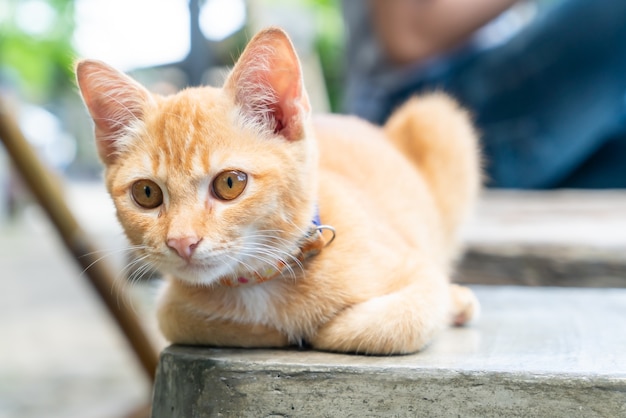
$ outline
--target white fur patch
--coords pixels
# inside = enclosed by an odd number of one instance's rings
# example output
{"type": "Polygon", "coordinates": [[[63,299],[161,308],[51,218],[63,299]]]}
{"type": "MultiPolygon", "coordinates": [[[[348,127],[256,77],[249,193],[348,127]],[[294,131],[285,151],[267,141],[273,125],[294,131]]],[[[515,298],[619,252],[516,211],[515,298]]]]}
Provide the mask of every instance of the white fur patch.
{"type": "Polygon", "coordinates": [[[284,286],[278,281],[272,281],[261,284],[246,286],[242,286],[236,289],[236,302],[239,306],[243,321],[264,324],[275,324],[280,322],[276,312],[275,305],[283,302],[283,296],[284,286]]]}

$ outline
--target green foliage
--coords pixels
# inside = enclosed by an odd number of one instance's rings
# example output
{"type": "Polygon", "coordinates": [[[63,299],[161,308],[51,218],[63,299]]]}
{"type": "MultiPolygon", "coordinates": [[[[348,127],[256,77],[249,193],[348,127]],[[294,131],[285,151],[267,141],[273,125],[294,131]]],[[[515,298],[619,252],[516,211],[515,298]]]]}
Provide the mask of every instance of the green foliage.
{"type": "Polygon", "coordinates": [[[44,102],[71,86],[72,78],[74,53],[71,41],[74,28],[74,4],[72,0],[2,0],[6,2],[0,8],[0,68],[4,82],[14,83],[20,94],[27,100],[34,102],[44,102]],[[45,22],[38,26],[30,26],[24,23],[24,13],[33,13],[28,18],[35,22],[45,22]]]}
{"type": "Polygon", "coordinates": [[[341,14],[341,7],[340,0],[306,0],[315,12],[315,19],[317,34],[317,50],[319,55],[327,86],[331,110],[338,111],[341,105],[341,101],[343,80],[345,63],[344,62],[344,51],[345,45],[343,20],[341,14]]]}
{"type": "Polygon", "coordinates": [[[345,43],[344,26],[341,10],[341,0],[263,0],[259,1],[263,5],[298,7],[307,10],[314,22],[316,35],[315,48],[319,56],[328,92],[331,110],[336,111],[340,110],[345,65],[344,58],[345,43]]]}

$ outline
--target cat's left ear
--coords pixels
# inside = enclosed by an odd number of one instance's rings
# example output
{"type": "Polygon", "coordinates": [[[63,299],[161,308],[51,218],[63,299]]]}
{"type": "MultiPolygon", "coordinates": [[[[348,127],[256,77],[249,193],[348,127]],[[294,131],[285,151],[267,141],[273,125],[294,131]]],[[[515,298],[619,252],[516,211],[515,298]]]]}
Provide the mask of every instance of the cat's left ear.
{"type": "Polygon", "coordinates": [[[310,104],[304,85],[300,63],[290,39],[284,31],[278,28],[268,28],[258,33],[250,42],[240,57],[224,86],[226,92],[232,94],[236,103],[241,107],[244,117],[248,118],[265,130],[292,141],[304,138],[304,123],[310,112],[310,104]]]}
{"type": "Polygon", "coordinates": [[[99,155],[103,162],[109,164],[113,162],[127,139],[127,134],[135,123],[142,120],[146,109],[152,102],[151,94],[142,86],[131,78],[102,62],[94,60],[82,60],[77,63],[76,68],[77,81],[85,104],[95,124],[95,138],[99,155]]]}

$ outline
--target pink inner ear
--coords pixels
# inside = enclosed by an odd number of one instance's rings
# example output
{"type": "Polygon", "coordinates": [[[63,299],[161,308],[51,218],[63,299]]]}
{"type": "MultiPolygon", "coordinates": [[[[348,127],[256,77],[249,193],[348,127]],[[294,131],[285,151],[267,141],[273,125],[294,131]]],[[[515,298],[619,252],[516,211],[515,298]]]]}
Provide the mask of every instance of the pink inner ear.
{"type": "Polygon", "coordinates": [[[272,106],[273,110],[272,112],[273,118],[275,122],[274,130],[274,134],[279,134],[285,129],[285,125],[283,122],[283,117],[282,110],[280,106],[272,106]]]}
{"type": "Polygon", "coordinates": [[[151,101],[150,94],[140,85],[130,78],[102,62],[86,60],[79,62],[76,69],[77,79],[84,101],[95,124],[95,133],[98,151],[102,160],[107,163],[112,162],[119,146],[118,142],[124,131],[138,120],[143,119],[144,106],[151,101]]]}
{"type": "Polygon", "coordinates": [[[106,139],[107,137],[99,132],[99,130],[96,125],[95,131],[96,143],[96,148],[101,159],[105,162],[111,162],[114,158],[117,152],[116,141],[112,139],[106,139]]]}
{"type": "Polygon", "coordinates": [[[250,43],[240,58],[225,85],[226,90],[234,92],[235,99],[242,107],[246,116],[253,120],[265,123],[267,127],[273,134],[280,135],[289,140],[297,140],[303,137],[303,123],[310,110],[308,98],[304,90],[300,64],[292,45],[285,33],[277,29],[269,29],[259,33],[250,43]]]}

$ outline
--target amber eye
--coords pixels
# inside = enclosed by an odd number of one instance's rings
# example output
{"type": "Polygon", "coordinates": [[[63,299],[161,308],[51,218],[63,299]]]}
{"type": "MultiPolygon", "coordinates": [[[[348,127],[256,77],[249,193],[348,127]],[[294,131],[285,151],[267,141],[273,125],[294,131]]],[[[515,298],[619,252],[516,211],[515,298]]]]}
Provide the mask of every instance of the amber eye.
{"type": "Polygon", "coordinates": [[[228,201],[236,198],[241,195],[247,184],[247,175],[240,171],[231,170],[223,172],[217,175],[213,181],[213,192],[217,198],[228,201]]]}
{"type": "Polygon", "coordinates": [[[160,206],[163,202],[163,193],[159,186],[154,182],[150,180],[139,180],[132,184],[131,190],[132,196],[136,203],[140,206],[147,209],[152,209],[160,206]]]}

